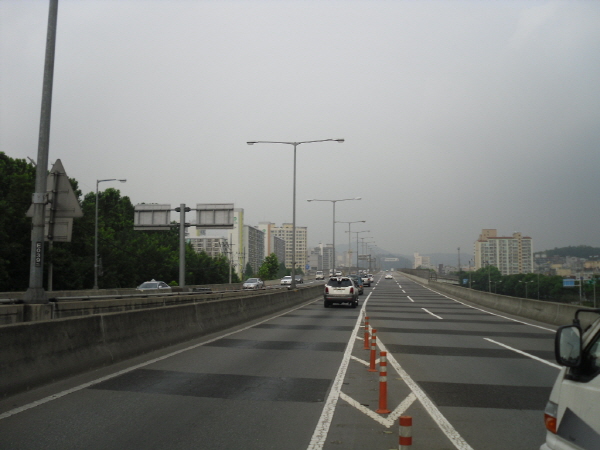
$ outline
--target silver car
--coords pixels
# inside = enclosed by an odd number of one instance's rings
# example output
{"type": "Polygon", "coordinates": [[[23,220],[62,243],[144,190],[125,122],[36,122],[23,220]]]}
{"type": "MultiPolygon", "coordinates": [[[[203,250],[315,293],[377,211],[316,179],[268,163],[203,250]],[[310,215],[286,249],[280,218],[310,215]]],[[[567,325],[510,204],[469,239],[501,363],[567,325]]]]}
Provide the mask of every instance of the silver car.
{"type": "Polygon", "coordinates": [[[143,283],[136,288],[136,290],[140,291],[151,290],[171,290],[171,286],[167,285],[165,282],[152,279],[153,280],[149,281],[143,283]]]}
{"type": "Polygon", "coordinates": [[[248,278],[243,284],[242,288],[245,289],[250,289],[254,290],[263,289],[264,287],[264,282],[259,278],[248,278]]]}

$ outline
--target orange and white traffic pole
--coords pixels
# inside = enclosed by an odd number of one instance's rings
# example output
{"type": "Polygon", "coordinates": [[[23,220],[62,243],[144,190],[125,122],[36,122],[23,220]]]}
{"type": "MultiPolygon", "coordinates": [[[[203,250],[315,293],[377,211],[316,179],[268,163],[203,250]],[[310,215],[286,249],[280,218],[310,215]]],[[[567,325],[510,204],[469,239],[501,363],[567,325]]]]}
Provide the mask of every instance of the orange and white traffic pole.
{"type": "Polygon", "coordinates": [[[365,351],[370,349],[369,336],[369,317],[365,315],[364,322],[364,347],[365,351]]]}
{"type": "Polygon", "coordinates": [[[376,334],[377,330],[376,329],[372,329],[371,334],[371,342],[370,361],[370,365],[368,371],[371,372],[377,372],[376,365],[376,334]]]}
{"type": "Polygon", "coordinates": [[[380,354],[379,391],[379,409],[375,410],[379,414],[389,414],[391,411],[387,407],[387,352],[382,351],[380,354]]]}
{"type": "Polygon", "coordinates": [[[399,421],[399,450],[409,450],[412,445],[412,416],[400,416],[399,421]]]}

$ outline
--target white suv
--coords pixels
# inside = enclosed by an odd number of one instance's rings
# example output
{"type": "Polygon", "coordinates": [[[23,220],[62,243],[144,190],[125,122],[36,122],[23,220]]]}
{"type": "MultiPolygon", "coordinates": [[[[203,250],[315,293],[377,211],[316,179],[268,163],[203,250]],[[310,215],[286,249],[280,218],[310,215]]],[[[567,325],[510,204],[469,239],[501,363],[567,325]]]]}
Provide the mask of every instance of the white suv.
{"type": "Polygon", "coordinates": [[[318,280],[324,280],[324,275],[323,271],[318,271],[317,270],[315,279],[318,280]]]}
{"type": "Polygon", "coordinates": [[[553,387],[544,414],[546,429],[546,441],[539,450],[575,450],[600,448],[600,415],[597,408],[600,403],[600,317],[584,333],[578,317],[580,313],[589,313],[600,314],[600,309],[579,309],[575,314],[573,325],[563,326],[558,329],[555,338],[555,353],[557,362],[563,366],[553,387]]]}
{"type": "Polygon", "coordinates": [[[355,309],[358,305],[358,301],[359,291],[353,280],[348,277],[331,277],[327,282],[324,289],[324,307],[328,307],[335,303],[349,303],[355,309]]]}

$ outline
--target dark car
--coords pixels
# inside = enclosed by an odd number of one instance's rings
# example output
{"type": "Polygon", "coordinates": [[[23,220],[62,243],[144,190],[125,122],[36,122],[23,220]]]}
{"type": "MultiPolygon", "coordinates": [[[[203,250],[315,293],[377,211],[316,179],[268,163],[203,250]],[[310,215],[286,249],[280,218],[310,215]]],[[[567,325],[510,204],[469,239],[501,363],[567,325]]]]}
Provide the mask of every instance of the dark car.
{"type": "Polygon", "coordinates": [[[359,295],[362,295],[364,292],[364,283],[363,279],[359,276],[355,275],[349,275],[349,276],[354,282],[357,286],[359,291],[359,295]]]}

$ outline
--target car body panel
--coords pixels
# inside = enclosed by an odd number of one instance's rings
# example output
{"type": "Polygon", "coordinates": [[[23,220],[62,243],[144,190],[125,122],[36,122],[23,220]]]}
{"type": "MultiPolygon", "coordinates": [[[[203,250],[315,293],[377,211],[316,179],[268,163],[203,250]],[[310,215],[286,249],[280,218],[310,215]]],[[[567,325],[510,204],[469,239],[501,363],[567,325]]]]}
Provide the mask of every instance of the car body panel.
{"type": "MultiPolygon", "coordinates": [[[[570,368],[562,367],[551,392],[545,415],[555,419],[555,432],[546,430],[546,441],[539,450],[588,450],[600,448],[600,414],[598,414],[598,404],[600,404],[600,317],[588,329],[582,338],[581,364],[577,367],[570,368]]],[[[557,338],[556,349],[560,346],[557,332],[557,338]]]]}
{"type": "Polygon", "coordinates": [[[249,278],[243,283],[242,288],[245,289],[253,289],[255,290],[264,288],[264,281],[259,278],[249,278]]]}
{"type": "Polygon", "coordinates": [[[171,290],[171,286],[167,285],[165,282],[152,279],[151,281],[148,281],[141,284],[135,289],[139,291],[152,290],[171,290]]]}

